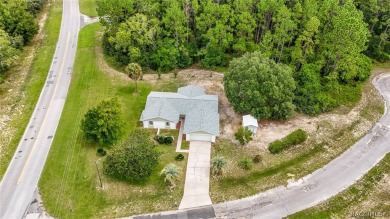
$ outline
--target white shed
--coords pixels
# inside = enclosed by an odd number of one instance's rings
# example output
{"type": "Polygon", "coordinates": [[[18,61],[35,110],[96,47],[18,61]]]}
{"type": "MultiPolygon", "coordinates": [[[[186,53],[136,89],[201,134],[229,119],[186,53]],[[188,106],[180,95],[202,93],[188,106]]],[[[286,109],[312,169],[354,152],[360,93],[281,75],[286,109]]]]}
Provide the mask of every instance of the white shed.
{"type": "Polygon", "coordinates": [[[246,127],[251,131],[253,132],[251,133],[256,133],[258,126],[258,122],[256,118],[255,118],[251,115],[245,115],[243,116],[243,120],[242,124],[244,128],[246,127]]]}

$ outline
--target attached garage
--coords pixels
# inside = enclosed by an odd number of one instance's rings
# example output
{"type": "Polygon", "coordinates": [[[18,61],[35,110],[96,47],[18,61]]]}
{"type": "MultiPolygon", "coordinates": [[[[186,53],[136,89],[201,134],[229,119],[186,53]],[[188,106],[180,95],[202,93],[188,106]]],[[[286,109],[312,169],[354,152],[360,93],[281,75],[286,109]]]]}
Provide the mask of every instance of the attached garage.
{"type": "Polygon", "coordinates": [[[204,133],[187,133],[186,136],[186,140],[189,141],[204,141],[215,142],[215,136],[210,134],[204,133]]]}

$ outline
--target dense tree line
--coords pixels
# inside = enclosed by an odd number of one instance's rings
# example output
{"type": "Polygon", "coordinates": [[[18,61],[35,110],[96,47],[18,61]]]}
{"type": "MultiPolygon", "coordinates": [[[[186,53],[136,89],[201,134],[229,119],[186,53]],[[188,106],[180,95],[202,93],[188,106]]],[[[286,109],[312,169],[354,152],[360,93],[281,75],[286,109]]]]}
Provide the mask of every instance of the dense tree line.
{"type": "Polygon", "coordinates": [[[98,13],[101,17],[101,22],[106,28],[103,44],[106,53],[114,57],[117,62],[124,66],[130,63],[140,63],[142,67],[162,71],[184,67],[199,61],[204,67],[227,66],[232,58],[239,57],[248,52],[259,51],[277,63],[288,65],[292,69],[296,85],[294,103],[297,110],[309,114],[315,114],[330,110],[340,103],[337,97],[345,89],[350,90],[369,77],[372,62],[370,58],[382,61],[390,60],[390,42],[389,37],[390,1],[384,0],[236,0],[149,0],[142,1],[131,0],[98,0],[98,13]]]}
{"type": "Polygon", "coordinates": [[[0,80],[5,71],[7,71],[18,58],[18,56],[24,45],[26,45],[38,31],[38,25],[35,18],[36,16],[42,8],[46,0],[1,0],[0,3],[0,74],[0,80]]]}

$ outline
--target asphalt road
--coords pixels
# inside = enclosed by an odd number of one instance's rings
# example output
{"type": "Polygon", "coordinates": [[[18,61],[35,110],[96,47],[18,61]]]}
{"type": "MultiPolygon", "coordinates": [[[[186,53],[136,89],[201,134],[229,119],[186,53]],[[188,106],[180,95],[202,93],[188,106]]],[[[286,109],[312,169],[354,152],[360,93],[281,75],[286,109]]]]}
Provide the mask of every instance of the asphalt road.
{"type": "Polygon", "coordinates": [[[63,10],[61,27],[56,49],[48,75],[37,104],[27,127],[16,151],[14,156],[0,185],[0,218],[9,219],[18,219],[23,217],[31,201],[46,160],[57,127],[59,122],[69,87],[77,46],[78,34],[80,27],[80,16],[78,0],[63,0],[63,10]]]}
{"type": "Polygon", "coordinates": [[[353,145],[351,148],[322,168],[307,176],[297,182],[286,187],[281,186],[251,197],[239,200],[214,205],[214,209],[218,218],[263,218],[268,219],[277,218],[281,218],[310,207],[314,206],[322,201],[330,198],[348,187],[358,180],[382,159],[390,150],[390,74],[386,74],[374,79],[373,83],[385,100],[386,107],[385,114],[366,136],[353,145]]]}
{"type": "Polygon", "coordinates": [[[382,95],[385,101],[385,114],[376,125],[372,128],[370,132],[341,155],[322,168],[292,184],[289,184],[287,187],[281,186],[247,198],[206,206],[201,208],[164,212],[147,215],[136,216],[126,218],[141,219],[146,219],[150,218],[159,219],[163,219],[167,218],[178,219],[209,218],[222,218],[237,219],[252,218],[267,219],[282,218],[294,213],[316,205],[323,201],[332,197],[350,186],[359,179],[380,161],[386,154],[390,152],[390,74],[388,73],[373,80],[374,85],[382,95]]]}

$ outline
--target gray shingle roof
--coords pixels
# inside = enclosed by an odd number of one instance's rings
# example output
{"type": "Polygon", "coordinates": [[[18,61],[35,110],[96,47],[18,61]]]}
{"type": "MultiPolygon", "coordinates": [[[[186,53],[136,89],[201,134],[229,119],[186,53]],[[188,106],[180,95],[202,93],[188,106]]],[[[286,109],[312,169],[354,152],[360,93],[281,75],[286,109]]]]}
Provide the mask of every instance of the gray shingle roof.
{"type": "Polygon", "coordinates": [[[178,89],[178,93],[182,94],[188,97],[194,97],[198,96],[205,95],[205,92],[203,88],[198,87],[194,85],[187,85],[189,86],[182,87],[178,89]]]}
{"type": "Polygon", "coordinates": [[[151,92],[148,96],[145,108],[141,116],[140,121],[151,120],[157,118],[163,119],[168,121],[177,122],[181,114],[185,116],[184,133],[188,133],[201,131],[215,135],[219,135],[219,125],[218,102],[218,96],[205,94],[204,89],[193,85],[188,86],[179,88],[178,93],[168,92],[151,92]]]}

